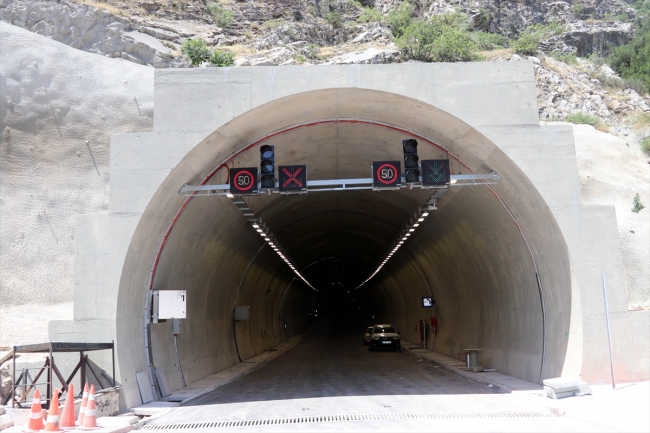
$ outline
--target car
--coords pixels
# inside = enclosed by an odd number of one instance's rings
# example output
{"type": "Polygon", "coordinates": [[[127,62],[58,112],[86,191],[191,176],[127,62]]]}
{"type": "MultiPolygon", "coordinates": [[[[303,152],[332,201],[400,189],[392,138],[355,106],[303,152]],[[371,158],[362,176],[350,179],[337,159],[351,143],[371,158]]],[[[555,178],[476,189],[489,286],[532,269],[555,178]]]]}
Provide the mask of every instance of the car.
{"type": "Polygon", "coordinates": [[[373,326],[369,326],[365,332],[363,345],[369,345],[372,332],[373,328],[373,326]]]}
{"type": "Polygon", "coordinates": [[[396,331],[392,325],[388,324],[377,324],[373,326],[370,338],[369,348],[371,351],[381,349],[392,349],[397,351],[401,351],[401,344],[400,333],[396,331]]]}

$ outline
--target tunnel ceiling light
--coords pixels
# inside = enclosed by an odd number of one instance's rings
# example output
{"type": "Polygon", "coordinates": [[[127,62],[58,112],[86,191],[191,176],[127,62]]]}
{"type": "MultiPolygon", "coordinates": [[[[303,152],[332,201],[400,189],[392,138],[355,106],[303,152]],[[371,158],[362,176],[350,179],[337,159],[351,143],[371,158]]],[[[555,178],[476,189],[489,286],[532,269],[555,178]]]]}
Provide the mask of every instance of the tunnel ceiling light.
{"type": "Polygon", "coordinates": [[[418,227],[419,225],[420,224],[417,223],[413,224],[413,227],[418,227]]]}
{"type": "Polygon", "coordinates": [[[423,212],[422,215],[422,217],[427,217],[429,214],[429,212],[423,212]]]}
{"type": "Polygon", "coordinates": [[[226,197],[230,198],[234,198],[234,195],[230,194],[231,193],[226,193],[226,197]]]}
{"type": "Polygon", "coordinates": [[[424,221],[424,217],[420,218],[419,217],[418,222],[423,222],[424,221]]]}
{"type": "Polygon", "coordinates": [[[414,228],[410,228],[409,231],[409,232],[413,232],[416,230],[414,228]]]}

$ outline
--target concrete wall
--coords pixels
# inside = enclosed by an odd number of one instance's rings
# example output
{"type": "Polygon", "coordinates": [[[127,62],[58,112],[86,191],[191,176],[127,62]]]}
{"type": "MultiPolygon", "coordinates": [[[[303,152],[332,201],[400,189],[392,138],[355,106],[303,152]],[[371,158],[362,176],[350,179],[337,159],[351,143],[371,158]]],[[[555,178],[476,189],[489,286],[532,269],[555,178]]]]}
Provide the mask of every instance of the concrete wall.
{"type": "MultiPolygon", "coordinates": [[[[91,248],[94,252],[98,247],[88,235],[90,228],[84,221],[85,215],[106,212],[109,205],[109,133],[151,130],[153,120],[153,69],[82,52],[0,21],[0,127],[2,131],[0,142],[0,320],[0,345],[38,343],[47,340],[47,321],[52,318],[68,319],[73,317],[72,304],[75,293],[88,294],[98,289],[94,282],[79,280],[74,285],[75,261],[75,235],[81,236],[76,243],[78,249],[91,248]]],[[[94,310],[75,311],[75,318],[96,317],[94,310]]],[[[109,316],[114,320],[114,301],[109,316]]],[[[99,260],[97,266],[109,265],[99,260]]],[[[101,268],[96,275],[106,275],[101,268]]]]}
{"type": "MultiPolygon", "coordinates": [[[[83,278],[112,282],[102,296],[114,298],[120,278],[116,315],[108,309],[106,324],[117,319],[120,371],[127,406],[139,404],[135,373],[146,369],[142,315],[149,272],[163,235],[183,200],[176,192],[183,183],[194,184],[247,143],[280,127],[309,120],[337,117],[354,117],[385,121],[408,128],[447,146],[480,173],[495,169],[506,179],[495,188],[518,220],[536,258],[544,286],[547,317],[547,352],[545,377],[582,372],[587,381],[598,378],[587,364],[603,369],[603,342],[588,313],[599,308],[586,302],[599,268],[607,266],[612,294],[624,291],[620,263],[589,243],[594,229],[583,222],[592,217],[604,244],[618,235],[606,223],[612,212],[606,208],[582,208],[570,128],[538,126],[532,65],[525,63],[313,67],[236,68],[156,71],[154,131],[149,134],[114,135],[111,148],[111,198],[108,216],[97,217],[92,224],[111,228],[111,269],[81,268],[83,278]]],[[[464,187],[446,194],[438,211],[419,236],[372,283],[365,292],[377,309],[414,341],[416,320],[423,318],[418,298],[432,294],[439,300],[440,334],[434,350],[453,355],[461,346],[482,345],[486,350],[484,363],[528,380],[537,381],[541,359],[541,311],[533,267],[524,241],[504,207],[484,188],[464,187]]],[[[180,341],[183,368],[191,381],[238,362],[234,333],[243,360],[286,338],[278,315],[283,312],[299,333],[306,325],[297,320],[311,297],[306,287],[292,284],[282,307],[280,294],[292,276],[273,254],[260,250],[262,244],[226,198],[196,198],[186,208],[167,241],[154,282],[154,289],[188,289],[190,297],[188,326],[180,341]],[[253,320],[232,330],[231,312],[234,305],[253,305],[253,320]]],[[[385,208],[383,223],[364,219],[363,227],[349,215],[340,219],[340,223],[375,234],[364,266],[377,259],[425,196],[409,193],[388,197],[382,192],[368,199],[353,194],[337,202],[311,194],[293,202],[273,196],[249,199],[252,208],[265,219],[302,267],[331,252],[325,248],[305,250],[305,233],[316,225],[297,222],[310,209],[372,214],[385,208]],[[303,210],[292,219],[287,219],[285,209],[303,210]]],[[[367,164],[374,159],[402,157],[397,144],[404,134],[336,125],[286,134],[276,149],[285,152],[283,162],[309,163],[311,178],[367,177],[367,164]]],[[[169,331],[164,325],[153,325],[153,362],[168,374],[177,387],[169,331]]],[[[621,374],[641,378],[647,373],[629,352],[620,354],[621,374]]],[[[258,165],[256,149],[232,160],[237,166],[258,165]]],[[[620,327],[636,327],[648,317],[630,319],[619,304],[620,327]]],[[[439,151],[427,147],[420,158],[439,156],[439,151]]],[[[88,247],[88,264],[100,253],[88,247]]],[[[218,173],[213,182],[225,182],[225,174],[218,173]]],[[[52,336],[63,324],[52,324],[52,336]]],[[[648,336],[637,334],[646,345],[648,336]]],[[[627,338],[620,347],[631,347],[627,338]]]]}

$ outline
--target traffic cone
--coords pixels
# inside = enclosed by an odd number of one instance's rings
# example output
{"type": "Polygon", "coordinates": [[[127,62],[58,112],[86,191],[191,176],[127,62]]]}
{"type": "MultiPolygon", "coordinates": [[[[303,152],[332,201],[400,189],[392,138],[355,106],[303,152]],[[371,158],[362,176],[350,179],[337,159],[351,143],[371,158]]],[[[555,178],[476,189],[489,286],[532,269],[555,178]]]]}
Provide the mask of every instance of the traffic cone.
{"type": "Polygon", "coordinates": [[[89,430],[98,429],[102,427],[97,426],[96,417],[97,412],[95,398],[95,390],[94,385],[91,385],[83,423],[79,428],[83,430],[89,430]]]}
{"type": "Polygon", "coordinates": [[[51,400],[45,424],[44,431],[51,432],[62,433],[62,431],[59,427],[59,401],[58,396],[59,390],[55,389],[51,400]]]}
{"type": "Polygon", "coordinates": [[[66,398],[60,421],[59,426],[63,430],[75,428],[74,409],[74,388],[72,383],[68,387],[66,398]]]}
{"type": "Polygon", "coordinates": [[[40,398],[41,398],[40,393],[38,389],[36,389],[33,398],[31,409],[30,416],[26,424],[23,428],[23,432],[36,432],[44,428],[43,415],[40,398]]]}
{"type": "Polygon", "coordinates": [[[84,416],[86,409],[88,397],[89,387],[88,382],[86,382],[84,388],[82,397],[82,401],[81,405],[77,422],[77,425],[81,426],[82,424],[83,426],[84,416]]]}

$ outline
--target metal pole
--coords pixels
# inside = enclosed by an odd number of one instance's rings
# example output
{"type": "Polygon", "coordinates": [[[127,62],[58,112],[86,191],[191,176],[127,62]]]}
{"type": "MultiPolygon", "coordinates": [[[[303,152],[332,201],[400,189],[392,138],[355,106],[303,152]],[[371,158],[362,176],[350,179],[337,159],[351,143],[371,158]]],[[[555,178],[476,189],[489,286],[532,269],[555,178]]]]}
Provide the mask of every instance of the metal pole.
{"type": "Polygon", "coordinates": [[[115,340],[112,340],[112,385],[114,388],[116,383],[115,380],[115,346],[115,340]]]}
{"type": "Polygon", "coordinates": [[[16,407],[15,406],[16,390],[17,383],[16,385],[16,346],[13,346],[13,356],[12,360],[13,366],[13,377],[12,398],[12,408],[16,407]]]}
{"type": "Polygon", "coordinates": [[[608,340],[609,347],[610,361],[610,368],[611,372],[612,384],[613,389],[615,389],[615,379],[613,365],[613,357],[611,337],[610,323],[609,319],[608,304],[606,286],[606,282],[605,273],[601,274],[602,278],[602,285],[603,289],[605,310],[608,340]]]}

